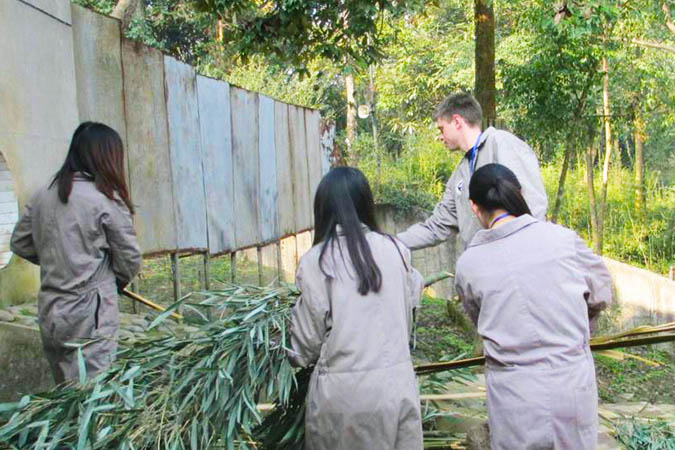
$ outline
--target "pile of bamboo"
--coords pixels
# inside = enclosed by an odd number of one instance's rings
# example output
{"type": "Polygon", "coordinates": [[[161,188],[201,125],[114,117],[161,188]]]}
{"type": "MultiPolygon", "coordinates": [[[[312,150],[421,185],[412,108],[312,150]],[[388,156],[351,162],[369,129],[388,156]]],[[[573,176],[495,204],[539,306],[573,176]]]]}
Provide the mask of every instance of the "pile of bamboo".
{"type": "MultiPolygon", "coordinates": [[[[125,450],[155,448],[192,449],[225,448],[229,450],[258,448],[281,450],[301,449],[304,438],[304,403],[310,370],[294,371],[286,356],[290,309],[300,293],[291,285],[276,288],[232,285],[223,289],[186,297],[158,315],[149,328],[167,328],[161,336],[140,341],[122,351],[111,368],[90,380],[86,377],[84,360],[80,351],[81,384],[63,386],[48,392],[23,397],[19,402],[0,405],[0,448],[33,448],[114,449],[125,450]],[[178,336],[162,324],[165,319],[175,315],[178,308],[183,311],[184,319],[199,330],[190,336],[178,336]],[[276,407],[264,419],[256,405],[273,400],[276,407]]],[[[599,351],[675,340],[675,322],[655,327],[641,327],[625,333],[593,339],[592,348],[599,351]]],[[[482,364],[483,357],[424,365],[416,368],[418,374],[424,375],[482,364]]],[[[424,438],[428,448],[449,448],[452,438],[431,433],[424,438]]]]}

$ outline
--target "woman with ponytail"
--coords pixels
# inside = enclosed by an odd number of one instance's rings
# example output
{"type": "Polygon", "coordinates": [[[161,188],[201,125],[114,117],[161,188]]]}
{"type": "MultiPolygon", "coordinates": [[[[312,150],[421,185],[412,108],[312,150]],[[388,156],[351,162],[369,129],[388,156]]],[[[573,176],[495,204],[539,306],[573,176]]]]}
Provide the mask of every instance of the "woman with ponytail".
{"type": "Polygon", "coordinates": [[[492,450],[523,449],[555,449],[576,450],[595,449],[597,438],[597,392],[594,364],[589,345],[591,325],[599,314],[612,300],[611,279],[601,257],[594,254],[577,234],[569,229],[533,218],[522,196],[517,178],[508,168],[497,164],[489,164],[478,169],[471,178],[469,192],[472,209],[485,229],[478,232],[457,262],[456,273],[456,288],[466,310],[476,325],[484,343],[488,394],[488,411],[492,450]]]}
{"type": "Polygon", "coordinates": [[[413,309],[418,307],[423,288],[422,276],[411,266],[410,251],[394,238],[381,232],[375,220],[373,197],[367,180],[359,170],[346,167],[331,169],[319,184],[314,201],[315,235],[313,248],[300,259],[295,282],[302,293],[292,312],[290,358],[295,365],[303,367],[314,366],[306,402],[306,450],[417,450],[423,448],[419,397],[409,347],[413,309]]]}
{"type": "Polygon", "coordinates": [[[38,316],[44,350],[56,383],[80,379],[84,374],[79,374],[78,349],[70,344],[81,344],[86,366],[86,375],[90,378],[107,367],[115,358],[117,346],[116,335],[119,328],[117,292],[137,274],[141,263],[141,256],[131,217],[134,211],[125,179],[123,146],[119,134],[102,123],[84,122],[75,130],[65,162],[52,181],[36,192],[17,225],[11,238],[11,251],[40,267],[41,287],[38,297],[38,316]]]}

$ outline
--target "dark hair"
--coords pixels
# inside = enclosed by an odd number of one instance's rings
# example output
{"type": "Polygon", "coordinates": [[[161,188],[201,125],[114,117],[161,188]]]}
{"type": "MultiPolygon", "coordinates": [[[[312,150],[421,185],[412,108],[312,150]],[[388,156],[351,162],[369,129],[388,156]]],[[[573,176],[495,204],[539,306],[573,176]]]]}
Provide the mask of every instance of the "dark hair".
{"type": "Polygon", "coordinates": [[[480,126],[482,123],[482,108],[475,98],[471,94],[465,93],[457,93],[446,97],[436,108],[433,115],[434,122],[440,118],[449,118],[455,114],[462,116],[468,123],[474,126],[480,126]]]}
{"type": "Polygon", "coordinates": [[[481,167],[475,172],[471,178],[469,186],[469,196],[471,200],[482,208],[488,211],[493,211],[497,209],[503,209],[516,217],[525,214],[531,214],[530,210],[521,192],[521,185],[513,172],[505,166],[498,164],[488,164],[481,167]]]}
{"type": "MultiPolygon", "coordinates": [[[[314,200],[315,232],[314,246],[323,242],[318,263],[325,276],[330,276],[324,269],[323,258],[328,247],[336,242],[339,248],[340,242],[337,238],[337,225],[341,225],[341,232],[345,237],[348,253],[359,280],[358,292],[365,296],[369,291],[378,292],[382,283],[382,274],[374,259],[361,224],[365,225],[372,231],[382,234],[375,220],[373,195],[366,177],[358,169],[347,167],[336,167],[328,172],[319,183],[314,200]]],[[[400,250],[393,239],[389,236],[395,246],[400,254],[400,250]]]]}
{"type": "Polygon", "coordinates": [[[91,178],[99,191],[112,200],[115,200],[115,193],[119,196],[133,215],[134,211],[125,177],[123,144],[119,134],[111,128],[101,123],[91,122],[84,122],[78,126],[73,135],[65,162],[55,176],[50,186],[57,185],[59,198],[63,203],[67,203],[72,189],[73,179],[75,172],[80,172],[83,176],[91,178]]]}

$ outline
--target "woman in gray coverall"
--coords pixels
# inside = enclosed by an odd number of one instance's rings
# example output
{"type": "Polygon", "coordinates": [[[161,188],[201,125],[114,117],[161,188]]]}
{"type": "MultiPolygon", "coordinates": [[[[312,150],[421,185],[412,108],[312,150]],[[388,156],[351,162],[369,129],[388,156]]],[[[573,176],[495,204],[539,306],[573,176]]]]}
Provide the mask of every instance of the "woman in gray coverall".
{"type": "Polygon", "coordinates": [[[117,348],[116,335],[119,328],[118,303],[118,289],[124,287],[138,273],[141,263],[141,256],[131,217],[134,210],[125,179],[123,147],[120,136],[105,124],[86,122],[80,125],[74,133],[65,162],[52,181],[35,193],[15,229],[11,239],[11,251],[40,267],[41,287],[38,298],[38,316],[44,350],[57,384],[79,379],[78,350],[68,343],[82,344],[88,378],[108,367],[115,358],[117,348]]]}
{"type": "Polygon", "coordinates": [[[611,278],[600,256],[595,255],[575,232],[551,223],[540,221],[531,216],[515,175],[505,166],[490,163],[474,172],[469,188],[472,209],[485,228],[476,234],[456,265],[456,289],[484,341],[488,395],[488,411],[492,450],[523,449],[590,450],[596,447],[598,422],[597,411],[597,391],[594,364],[589,345],[591,323],[612,300],[611,278]]]}
{"type": "Polygon", "coordinates": [[[314,205],[316,223],[314,246],[300,261],[296,278],[301,295],[292,312],[291,327],[291,359],[297,366],[314,366],[306,402],[306,450],[422,450],[423,443],[419,396],[409,348],[413,308],[419,305],[423,287],[423,278],[411,265],[410,251],[394,238],[380,232],[374,218],[374,204],[368,181],[358,169],[340,167],[332,170],[323,178],[317,189],[314,205]]]}

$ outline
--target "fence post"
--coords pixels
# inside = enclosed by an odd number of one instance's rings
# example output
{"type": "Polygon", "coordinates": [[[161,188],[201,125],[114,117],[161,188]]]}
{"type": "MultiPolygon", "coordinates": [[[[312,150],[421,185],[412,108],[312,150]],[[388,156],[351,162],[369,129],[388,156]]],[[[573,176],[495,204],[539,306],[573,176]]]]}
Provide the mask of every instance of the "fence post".
{"type": "Polygon", "coordinates": [[[208,252],[208,251],[203,254],[204,281],[204,289],[209,291],[210,287],[210,256],[208,252]]]}
{"type": "Polygon", "coordinates": [[[231,282],[234,283],[236,282],[237,260],[236,259],[236,251],[234,251],[230,254],[231,264],[231,282]]]}
{"type": "Polygon", "coordinates": [[[177,301],[181,298],[181,292],[180,269],[180,264],[177,251],[171,254],[171,266],[173,281],[174,300],[177,301]]]}

